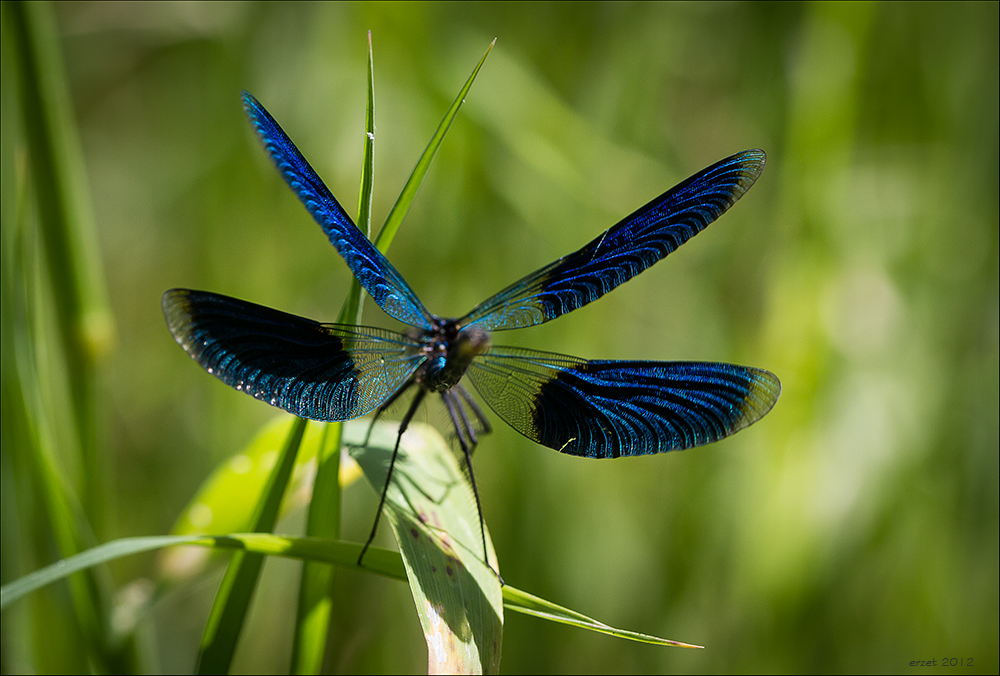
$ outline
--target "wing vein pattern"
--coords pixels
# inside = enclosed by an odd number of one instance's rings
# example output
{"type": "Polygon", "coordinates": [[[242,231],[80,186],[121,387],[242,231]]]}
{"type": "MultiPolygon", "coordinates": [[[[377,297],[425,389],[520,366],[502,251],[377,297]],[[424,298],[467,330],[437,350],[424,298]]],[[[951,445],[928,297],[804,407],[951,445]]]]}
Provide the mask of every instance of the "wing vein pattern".
{"type": "Polygon", "coordinates": [[[219,294],[175,288],[164,294],[162,305],[170,329],[178,343],[209,373],[234,388],[298,416],[320,421],[342,421],[360,417],[374,410],[407,382],[425,359],[416,343],[404,335],[383,329],[334,324],[325,324],[219,294]]]}
{"type": "Polygon", "coordinates": [[[633,213],[577,251],[561,258],[518,281],[477,306],[460,321],[464,324],[475,323],[490,331],[521,328],[545,322],[590,303],[662,259],[719,217],[749,189],[763,170],[766,158],[761,150],[747,150],[722,160],[689,178],[633,213]]]}
{"type": "Polygon", "coordinates": [[[409,325],[427,329],[431,328],[433,317],[395,268],[356,226],[323,182],[277,123],[256,99],[247,92],[243,92],[244,109],[252,124],[260,142],[282,176],[323,230],[361,284],[381,308],[390,316],[409,325]]]}
{"type": "Polygon", "coordinates": [[[588,360],[533,350],[495,346],[474,361],[467,373],[475,388],[495,413],[520,433],[540,444],[568,454],[599,458],[649,454],[694,447],[717,441],[759,420],[772,408],[780,392],[780,383],[774,375],[761,369],[722,363],[588,360]]]}

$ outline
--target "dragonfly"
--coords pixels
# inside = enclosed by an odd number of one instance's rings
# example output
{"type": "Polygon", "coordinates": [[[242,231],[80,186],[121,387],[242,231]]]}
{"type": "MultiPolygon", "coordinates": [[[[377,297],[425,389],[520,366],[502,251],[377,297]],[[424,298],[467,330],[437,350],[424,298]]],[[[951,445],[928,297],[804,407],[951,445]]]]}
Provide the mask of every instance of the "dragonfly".
{"type": "Polygon", "coordinates": [[[318,421],[347,421],[373,413],[375,420],[409,390],[416,392],[402,417],[372,530],[359,558],[359,566],[375,536],[403,434],[427,395],[440,395],[451,421],[474,490],[486,560],[485,525],[471,460],[480,436],[492,430],[487,416],[463,383],[465,378],[497,416],[529,440],[572,456],[612,458],[669,452],[714,443],[758,421],[777,403],[781,385],[776,375],[759,368],[723,363],[685,361],[593,360],[493,343],[493,333],[539,325],[596,300],[668,255],[730,208],[754,183],[765,167],[765,152],[754,149],[734,154],[697,173],[635,211],[582,247],[518,280],[456,319],[431,314],[393,265],[358,228],[277,122],[251,94],[243,92],[243,106],[259,141],[281,175],[320,226],[366,292],[387,315],[410,327],[405,333],[381,328],[320,322],[223,295],[187,289],[169,289],[161,299],[166,322],[177,343],[210,374],[234,388],[300,417],[318,421]]]}

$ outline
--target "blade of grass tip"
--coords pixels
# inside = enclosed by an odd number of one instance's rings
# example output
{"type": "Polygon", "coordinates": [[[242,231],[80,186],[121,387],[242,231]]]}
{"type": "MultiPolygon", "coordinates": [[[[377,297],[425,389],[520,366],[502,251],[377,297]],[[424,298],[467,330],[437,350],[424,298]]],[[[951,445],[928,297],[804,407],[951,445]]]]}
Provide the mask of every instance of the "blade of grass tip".
{"type": "MultiPolygon", "coordinates": [[[[264,559],[262,554],[240,551],[233,555],[216,597],[202,639],[197,669],[198,673],[228,673],[264,559]]],[[[297,418],[278,457],[254,516],[253,531],[258,532],[270,532],[276,523],[283,495],[291,477],[297,452],[306,428],[306,420],[297,418]]]]}
{"type": "MultiPolygon", "coordinates": [[[[331,566],[305,562],[301,579],[291,661],[291,673],[310,674],[320,673],[325,652],[333,601],[334,570],[331,566]]],[[[322,444],[307,518],[306,535],[337,540],[340,536],[341,495],[340,468],[340,452],[343,427],[341,423],[331,423],[325,429],[329,443],[322,444]]],[[[371,30],[368,33],[368,68],[366,117],[362,173],[359,198],[357,225],[367,237],[371,237],[371,214],[374,178],[375,144],[374,74],[371,30]]],[[[337,323],[360,324],[363,310],[363,297],[359,281],[354,278],[337,323]]]]}
{"type": "MultiPolygon", "coordinates": [[[[375,145],[374,77],[371,32],[368,32],[368,69],[366,119],[363,162],[357,219],[357,226],[367,237],[371,238],[371,214],[374,178],[375,145]]],[[[362,314],[362,296],[360,282],[355,278],[352,282],[349,294],[338,320],[339,323],[360,324],[362,314]]]]}
{"type": "Polygon", "coordinates": [[[652,644],[688,648],[703,648],[703,646],[686,643],[612,627],[582,614],[507,585],[503,589],[504,608],[528,615],[633,641],[652,644]]]}
{"type": "Polygon", "coordinates": [[[392,208],[375,242],[379,250],[386,253],[413,201],[435,155],[460,108],[479,71],[496,42],[494,38],[440,123],[426,148],[416,164],[401,193],[392,208]]]}
{"type": "Polygon", "coordinates": [[[362,177],[360,190],[357,225],[367,237],[371,237],[371,214],[374,176],[375,123],[374,96],[374,76],[371,31],[368,31],[368,69],[366,119],[363,162],[362,177]]]}

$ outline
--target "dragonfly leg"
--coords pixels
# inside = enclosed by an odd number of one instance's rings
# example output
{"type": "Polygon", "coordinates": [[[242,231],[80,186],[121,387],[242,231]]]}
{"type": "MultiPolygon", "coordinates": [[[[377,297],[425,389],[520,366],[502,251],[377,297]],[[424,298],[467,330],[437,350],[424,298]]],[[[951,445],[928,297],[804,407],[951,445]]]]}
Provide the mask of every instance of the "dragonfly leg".
{"type": "MultiPolygon", "coordinates": [[[[485,435],[490,434],[493,430],[488,419],[481,408],[476,401],[462,385],[458,384],[455,389],[457,390],[464,400],[466,405],[471,409],[481,426],[481,434],[485,435]]],[[[471,449],[473,453],[478,443],[478,439],[471,449]]]]}
{"type": "Polygon", "coordinates": [[[376,534],[379,521],[385,502],[400,444],[401,438],[413,417],[426,392],[423,388],[418,388],[417,393],[400,424],[396,441],[386,477],[372,529],[370,534],[358,558],[358,565],[362,566],[365,553],[373,541],[376,534]]]}
{"type": "MultiPolygon", "coordinates": [[[[474,493],[480,524],[481,537],[483,549],[483,559],[487,566],[499,577],[499,575],[489,562],[485,538],[485,526],[479,493],[471,462],[471,456],[478,442],[477,436],[462,402],[452,389],[441,394],[458,437],[459,443],[463,451],[470,480],[474,493]]],[[[463,392],[468,401],[468,393],[463,392]]]]}
{"type": "MultiPolygon", "coordinates": [[[[447,390],[441,394],[447,409],[459,443],[465,454],[471,454],[478,444],[478,437],[461,401],[453,390],[447,390]]],[[[471,472],[471,467],[467,465],[467,469],[471,472]]]]}
{"type": "Polygon", "coordinates": [[[364,441],[360,446],[367,447],[375,424],[382,414],[396,402],[400,396],[406,392],[413,383],[412,379],[401,387],[394,393],[382,404],[377,409],[372,419],[366,434],[364,441]]]}

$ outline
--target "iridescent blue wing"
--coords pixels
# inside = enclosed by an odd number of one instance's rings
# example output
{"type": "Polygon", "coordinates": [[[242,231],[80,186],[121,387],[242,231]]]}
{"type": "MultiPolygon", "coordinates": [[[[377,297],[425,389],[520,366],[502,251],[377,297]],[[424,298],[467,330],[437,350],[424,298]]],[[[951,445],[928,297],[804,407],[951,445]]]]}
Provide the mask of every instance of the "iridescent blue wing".
{"type": "Polygon", "coordinates": [[[320,323],[265,307],[214,293],[173,288],[162,296],[162,307],[169,328],[178,343],[208,372],[234,388],[298,416],[320,421],[341,421],[360,417],[375,409],[406,383],[424,359],[414,342],[402,334],[375,328],[320,323]]]}
{"type": "Polygon", "coordinates": [[[491,331],[526,327],[542,323],[590,303],[659,261],[703,229],[733,205],[752,185],[763,170],[766,157],[762,150],[748,150],[720,161],[683,182],[630,215],[582,248],[538,270],[481,303],[459,321],[463,324],[475,323],[491,331]]]}
{"type": "Polygon", "coordinates": [[[409,325],[427,329],[432,327],[432,317],[400,274],[356,226],[282,129],[258,101],[247,92],[243,92],[244,109],[262,145],[283,177],[324,231],[360,283],[383,310],[392,317],[409,325]]]}
{"type": "Polygon", "coordinates": [[[631,361],[588,361],[562,355],[517,348],[495,347],[475,360],[467,373],[478,392],[498,416],[523,435],[540,444],[573,455],[602,458],[659,453],[713,443],[744,428],[763,417],[773,406],[781,392],[777,376],[760,369],[720,363],[631,361]]]}

